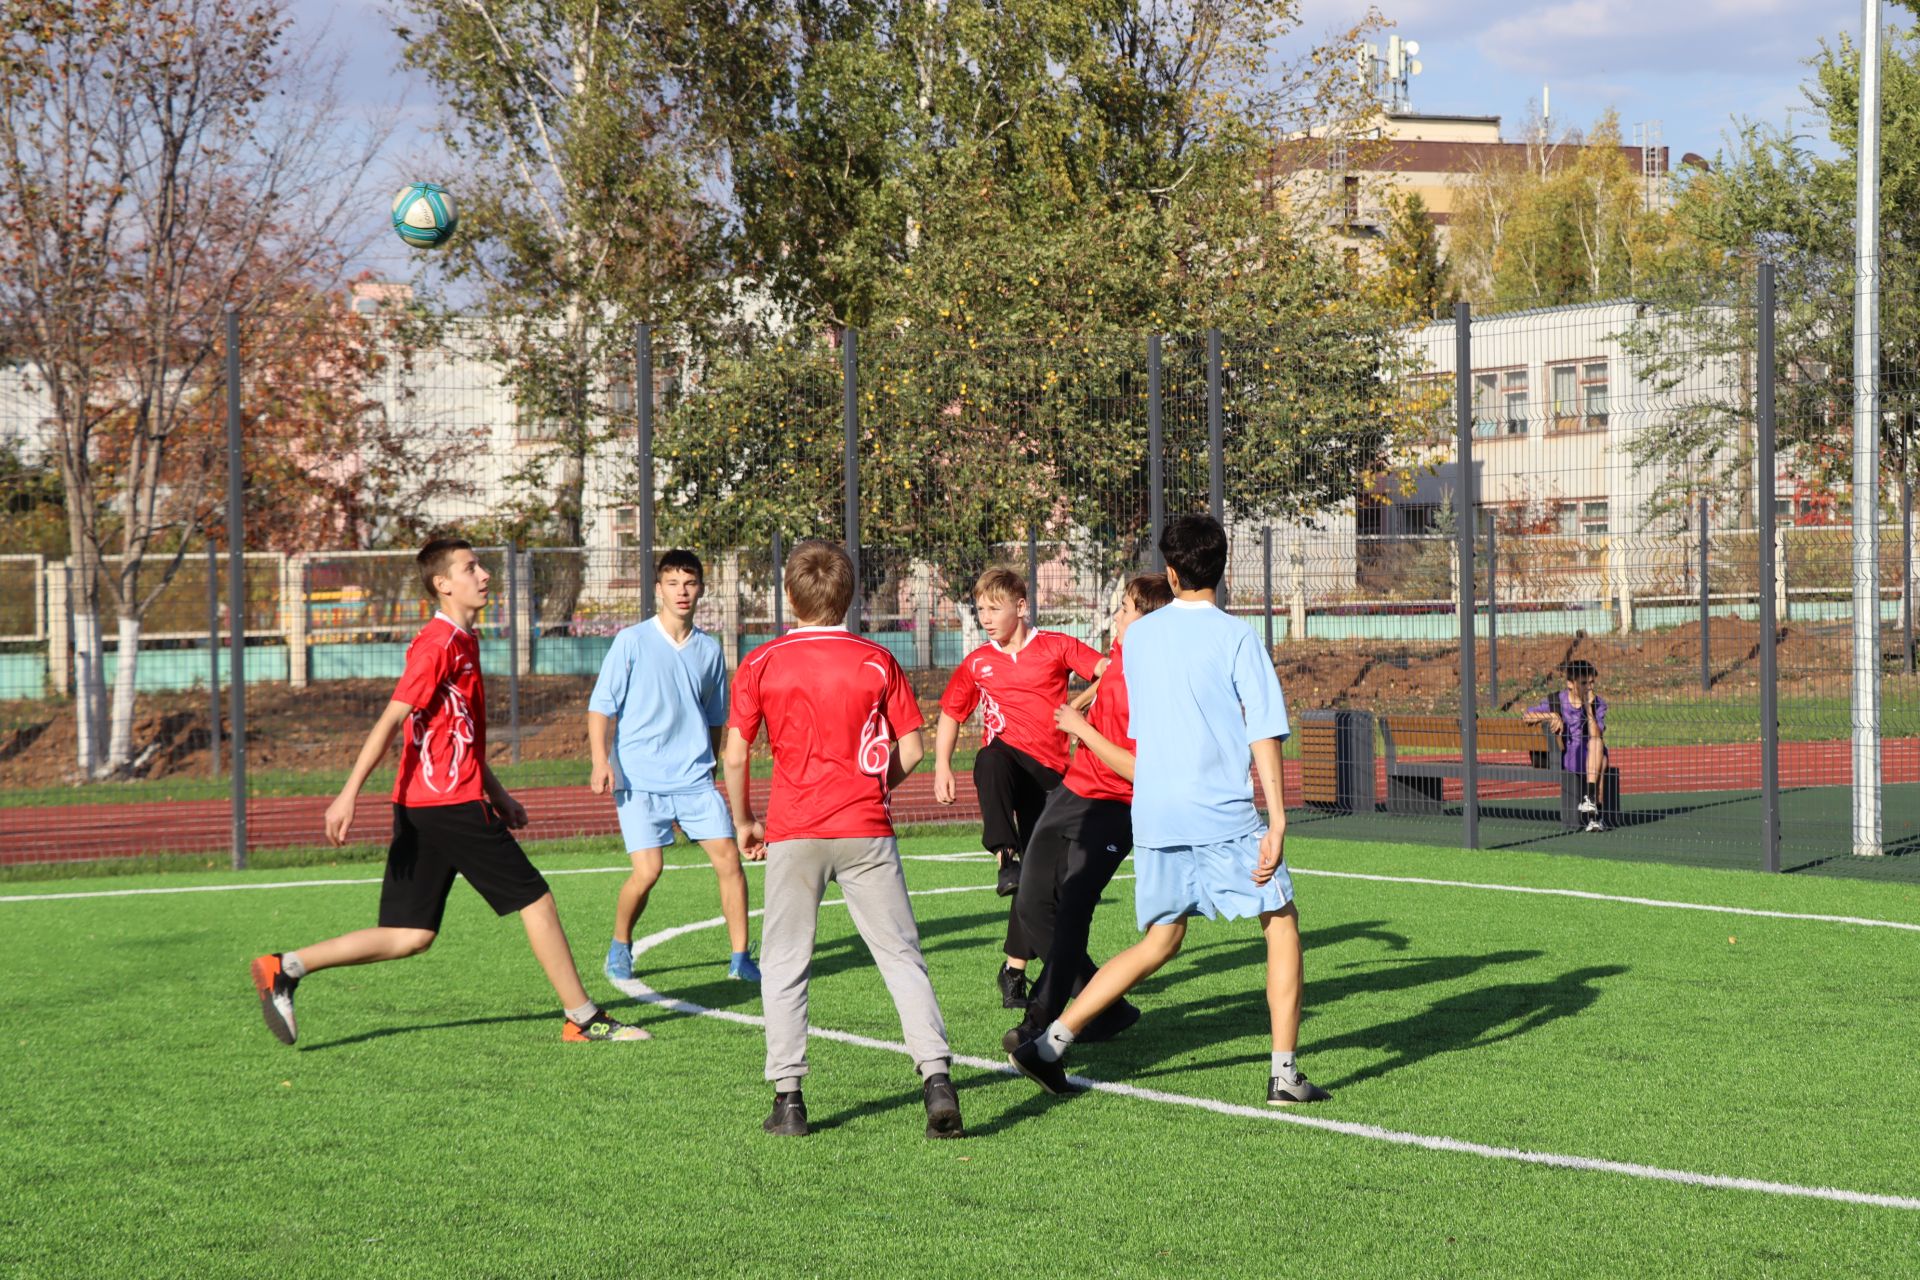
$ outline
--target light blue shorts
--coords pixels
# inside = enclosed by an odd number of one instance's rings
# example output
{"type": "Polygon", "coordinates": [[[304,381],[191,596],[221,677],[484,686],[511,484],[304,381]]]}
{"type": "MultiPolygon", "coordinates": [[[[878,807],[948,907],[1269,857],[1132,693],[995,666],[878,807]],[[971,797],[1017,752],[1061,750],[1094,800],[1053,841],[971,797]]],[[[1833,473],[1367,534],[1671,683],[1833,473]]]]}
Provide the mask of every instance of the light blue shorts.
{"type": "Polygon", "coordinates": [[[1258,862],[1261,829],[1217,843],[1159,848],[1139,847],[1134,850],[1136,919],[1140,930],[1156,924],[1170,924],[1190,915],[1232,920],[1281,910],[1293,899],[1293,887],[1285,861],[1265,885],[1254,885],[1251,876],[1258,862]]]}
{"type": "Polygon", "coordinates": [[[614,796],[620,827],[629,852],[665,847],[674,843],[674,827],[676,822],[691,841],[732,838],[735,832],[728,806],[714,787],[704,787],[697,790],[668,793],[617,791],[614,796]]]}

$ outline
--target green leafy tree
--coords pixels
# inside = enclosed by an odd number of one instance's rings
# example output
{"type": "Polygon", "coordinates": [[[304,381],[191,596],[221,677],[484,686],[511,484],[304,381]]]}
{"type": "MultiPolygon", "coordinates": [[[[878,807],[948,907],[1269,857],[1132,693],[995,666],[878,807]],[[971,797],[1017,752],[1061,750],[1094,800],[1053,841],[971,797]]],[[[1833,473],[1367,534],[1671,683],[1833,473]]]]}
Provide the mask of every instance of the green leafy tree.
{"type": "Polygon", "coordinates": [[[1436,316],[1455,299],[1449,265],[1441,250],[1438,228],[1422,197],[1416,192],[1388,197],[1389,218],[1383,250],[1379,284],[1384,293],[1387,305],[1410,320],[1427,320],[1436,316]]]}
{"type": "MultiPolygon", "coordinates": [[[[1362,474],[1382,465],[1405,415],[1379,375],[1397,357],[1390,313],[1352,286],[1271,169],[1274,137],[1312,120],[1325,132],[1363,118],[1342,51],[1322,50],[1276,80],[1265,73],[1272,35],[1296,20],[1293,4],[1198,2],[1165,5],[1017,0],[1008,3],[859,4],[796,26],[788,72],[758,129],[732,142],[743,231],[767,288],[800,319],[778,360],[713,366],[666,424],[671,519],[745,529],[773,519],[821,522],[838,509],[839,380],[830,334],[840,324],[861,328],[863,537],[887,550],[867,560],[873,576],[929,559],[960,589],[995,545],[1025,537],[1068,538],[1109,577],[1138,561],[1147,508],[1144,334],[1220,328],[1238,337],[1227,427],[1235,501],[1270,514],[1350,498],[1362,474]],[[717,420],[737,434],[723,457],[712,430],[717,420]]],[[[1173,342],[1167,356],[1171,448],[1188,450],[1205,365],[1191,342],[1173,342]]]]}
{"type": "Polygon", "coordinates": [[[613,437],[633,430],[632,409],[614,410],[614,398],[632,389],[632,327],[642,321],[698,327],[714,313],[724,249],[724,210],[711,183],[718,160],[701,115],[728,100],[726,84],[707,82],[749,37],[729,24],[724,6],[640,0],[408,0],[399,27],[406,63],[426,73],[444,104],[439,136],[465,176],[454,192],[461,209],[461,230],[433,265],[447,286],[466,293],[486,326],[483,349],[510,389],[516,412],[514,461],[496,523],[502,533],[524,540],[578,547],[586,539],[588,460],[613,437]]]}

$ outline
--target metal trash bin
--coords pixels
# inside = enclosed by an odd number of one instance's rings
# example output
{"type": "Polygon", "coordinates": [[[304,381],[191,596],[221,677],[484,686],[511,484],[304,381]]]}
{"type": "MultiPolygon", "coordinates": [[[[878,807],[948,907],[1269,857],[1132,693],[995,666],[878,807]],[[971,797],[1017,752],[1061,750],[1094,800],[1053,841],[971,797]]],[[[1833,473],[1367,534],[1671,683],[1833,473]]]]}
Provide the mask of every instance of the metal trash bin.
{"type": "Polygon", "coordinates": [[[1297,717],[1297,729],[1302,766],[1302,803],[1329,811],[1346,813],[1374,811],[1377,801],[1374,743],[1375,723],[1373,714],[1356,710],[1308,710],[1297,717]]]}

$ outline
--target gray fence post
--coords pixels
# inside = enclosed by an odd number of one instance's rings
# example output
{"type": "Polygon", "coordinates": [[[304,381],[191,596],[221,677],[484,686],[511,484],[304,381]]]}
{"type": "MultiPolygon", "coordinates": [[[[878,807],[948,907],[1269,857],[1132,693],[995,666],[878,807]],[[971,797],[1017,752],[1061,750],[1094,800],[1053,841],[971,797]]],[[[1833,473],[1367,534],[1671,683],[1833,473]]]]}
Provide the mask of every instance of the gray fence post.
{"type": "Polygon", "coordinates": [[[243,512],[244,480],[241,447],[242,415],[238,318],[236,309],[230,304],[225,309],[227,413],[228,513],[231,758],[231,820],[232,866],[243,870],[247,864],[247,813],[245,683],[246,586],[243,512]]]}
{"type": "Polygon", "coordinates": [[[773,637],[777,638],[784,632],[784,565],[781,536],[777,526],[771,533],[773,600],[773,637]]]}
{"type": "Polygon", "coordinates": [[[1910,675],[1915,673],[1913,621],[1912,506],[1912,479],[1904,451],[1901,461],[1902,547],[1902,585],[1903,671],[1910,675]]]}
{"type": "Polygon", "coordinates": [[[221,771],[220,761],[222,732],[221,691],[219,664],[221,632],[219,622],[219,578],[217,552],[214,541],[209,531],[206,538],[206,556],[209,664],[210,758],[210,777],[217,779],[221,771]]]}
{"type": "Polygon", "coordinates": [[[655,484],[653,434],[653,403],[654,377],[651,324],[637,325],[635,344],[635,398],[638,426],[637,434],[638,500],[636,514],[636,536],[641,564],[640,590],[641,598],[640,616],[644,620],[654,614],[654,584],[655,484]]]}
{"type": "Polygon", "coordinates": [[[1772,263],[1760,266],[1757,403],[1757,461],[1761,490],[1759,507],[1760,645],[1759,659],[1763,859],[1766,871],[1779,872],[1781,848],[1779,778],[1778,670],[1777,666],[1778,598],[1771,586],[1775,579],[1776,532],[1775,395],[1775,271],[1772,263]]]}
{"type": "Polygon", "coordinates": [[[1487,591],[1489,646],[1489,700],[1491,707],[1496,710],[1500,707],[1498,662],[1497,593],[1498,569],[1495,517],[1490,510],[1487,514],[1486,551],[1488,567],[1487,591]]]}
{"type": "MultiPolygon", "coordinates": [[[[1222,356],[1220,330],[1209,329],[1207,335],[1207,405],[1209,500],[1209,510],[1215,520],[1224,525],[1224,449],[1222,411],[1222,356]]],[[[1225,609],[1230,597],[1228,572],[1224,572],[1216,591],[1216,604],[1225,609]]]]}
{"type": "Polygon", "coordinates": [[[1274,607],[1272,545],[1272,527],[1264,526],[1262,532],[1263,596],[1264,604],[1263,610],[1265,643],[1270,652],[1274,646],[1274,632],[1273,611],[1274,607]]]}
{"type": "Polygon", "coordinates": [[[1456,605],[1460,626],[1460,669],[1463,812],[1463,847],[1473,849],[1479,846],[1479,826],[1473,562],[1473,520],[1471,316],[1471,305],[1463,301],[1455,304],[1456,346],[1456,441],[1459,493],[1456,539],[1459,564],[1456,605]]]}
{"type": "Polygon", "coordinates": [[[843,386],[844,486],[844,535],[847,553],[852,562],[854,591],[846,617],[846,624],[850,632],[858,635],[862,630],[862,613],[863,596],[861,575],[858,448],[859,420],[858,416],[857,331],[850,326],[843,330],[842,359],[843,386]]]}
{"type": "Polygon", "coordinates": [[[1165,525],[1163,409],[1162,402],[1162,339],[1158,333],[1148,337],[1149,516],[1150,536],[1149,560],[1156,571],[1164,571],[1164,561],[1158,544],[1165,525]]]}
{"type": "Polygon", "coordinates": [[[520,728],[520,655],[521,557],[517,541],[510,541],[507,550],[506,570],[507,584],[507,637],[509,652],[508,670],[510,762],[517,766],[520,762],[521,733],[520,728]]]}
{"type": "Polygon", "coordinates": [[[1039,626],[1039,595],[1037,541],[1034,529],[1030,521],[1028,526],[1026,551],[1028,591],[1030,596],[1029,605],[1029,624],[1035,627],[1039,626]]]}
{"type": "Polygon", "coordinates": [[[1699,550],[1698,557],[1698,580],[1701,689],[1703,693],[1711,692],[1710,604],[1709,595],[1709,509],[1707,496],[1701,495],[1698,504],[1699,550]]]}

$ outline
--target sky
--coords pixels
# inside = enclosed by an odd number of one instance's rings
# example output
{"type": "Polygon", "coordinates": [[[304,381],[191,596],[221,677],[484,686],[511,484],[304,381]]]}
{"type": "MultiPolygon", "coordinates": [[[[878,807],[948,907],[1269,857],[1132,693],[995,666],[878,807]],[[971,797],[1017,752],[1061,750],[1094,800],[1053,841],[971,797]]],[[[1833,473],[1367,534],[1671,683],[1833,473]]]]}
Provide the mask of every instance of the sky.
{"type": "MultiPolygon", "coordinates": [[[[1400,36],[1419,41],[1424,72],[1412,82],[1412,105],[1419,112],[1501,116],[1506,135],[1515,137],[1548,87],[1554,122],[1585,128],[1607,107],[1617,108],[1625,140],[1634,141],[1636,124],[1656,121],[1676,160],[1689,151],[1712,157],[1737,116],[1808,128],[1801,88],[1821,39],[1859,33],[1860,4],[1833,0],[1374,0],[1400,36]]],[[[458,194],[459,175],[447,173],[430,133],[436,114],[429,85],[401,67],[387,0],[288,0],[297,33],[314,37],[341,60],[341,89],[349,109],[392,125],[391,137],[368,185],[368,217],[383,226],[391,192],[414,177],[445,182],[458,194]]],[[[1297,52],[1361,18],[1368,0],[1301,0],[1301,25],[1277,53],[1297,52]]],[[[394,279],[410,276],[414,253],[389,236],[377,238],[363,265],[394,279]]],[[[1888,24],[1909,16],[1888,7],[1882,19],[1888,24]]]]}

